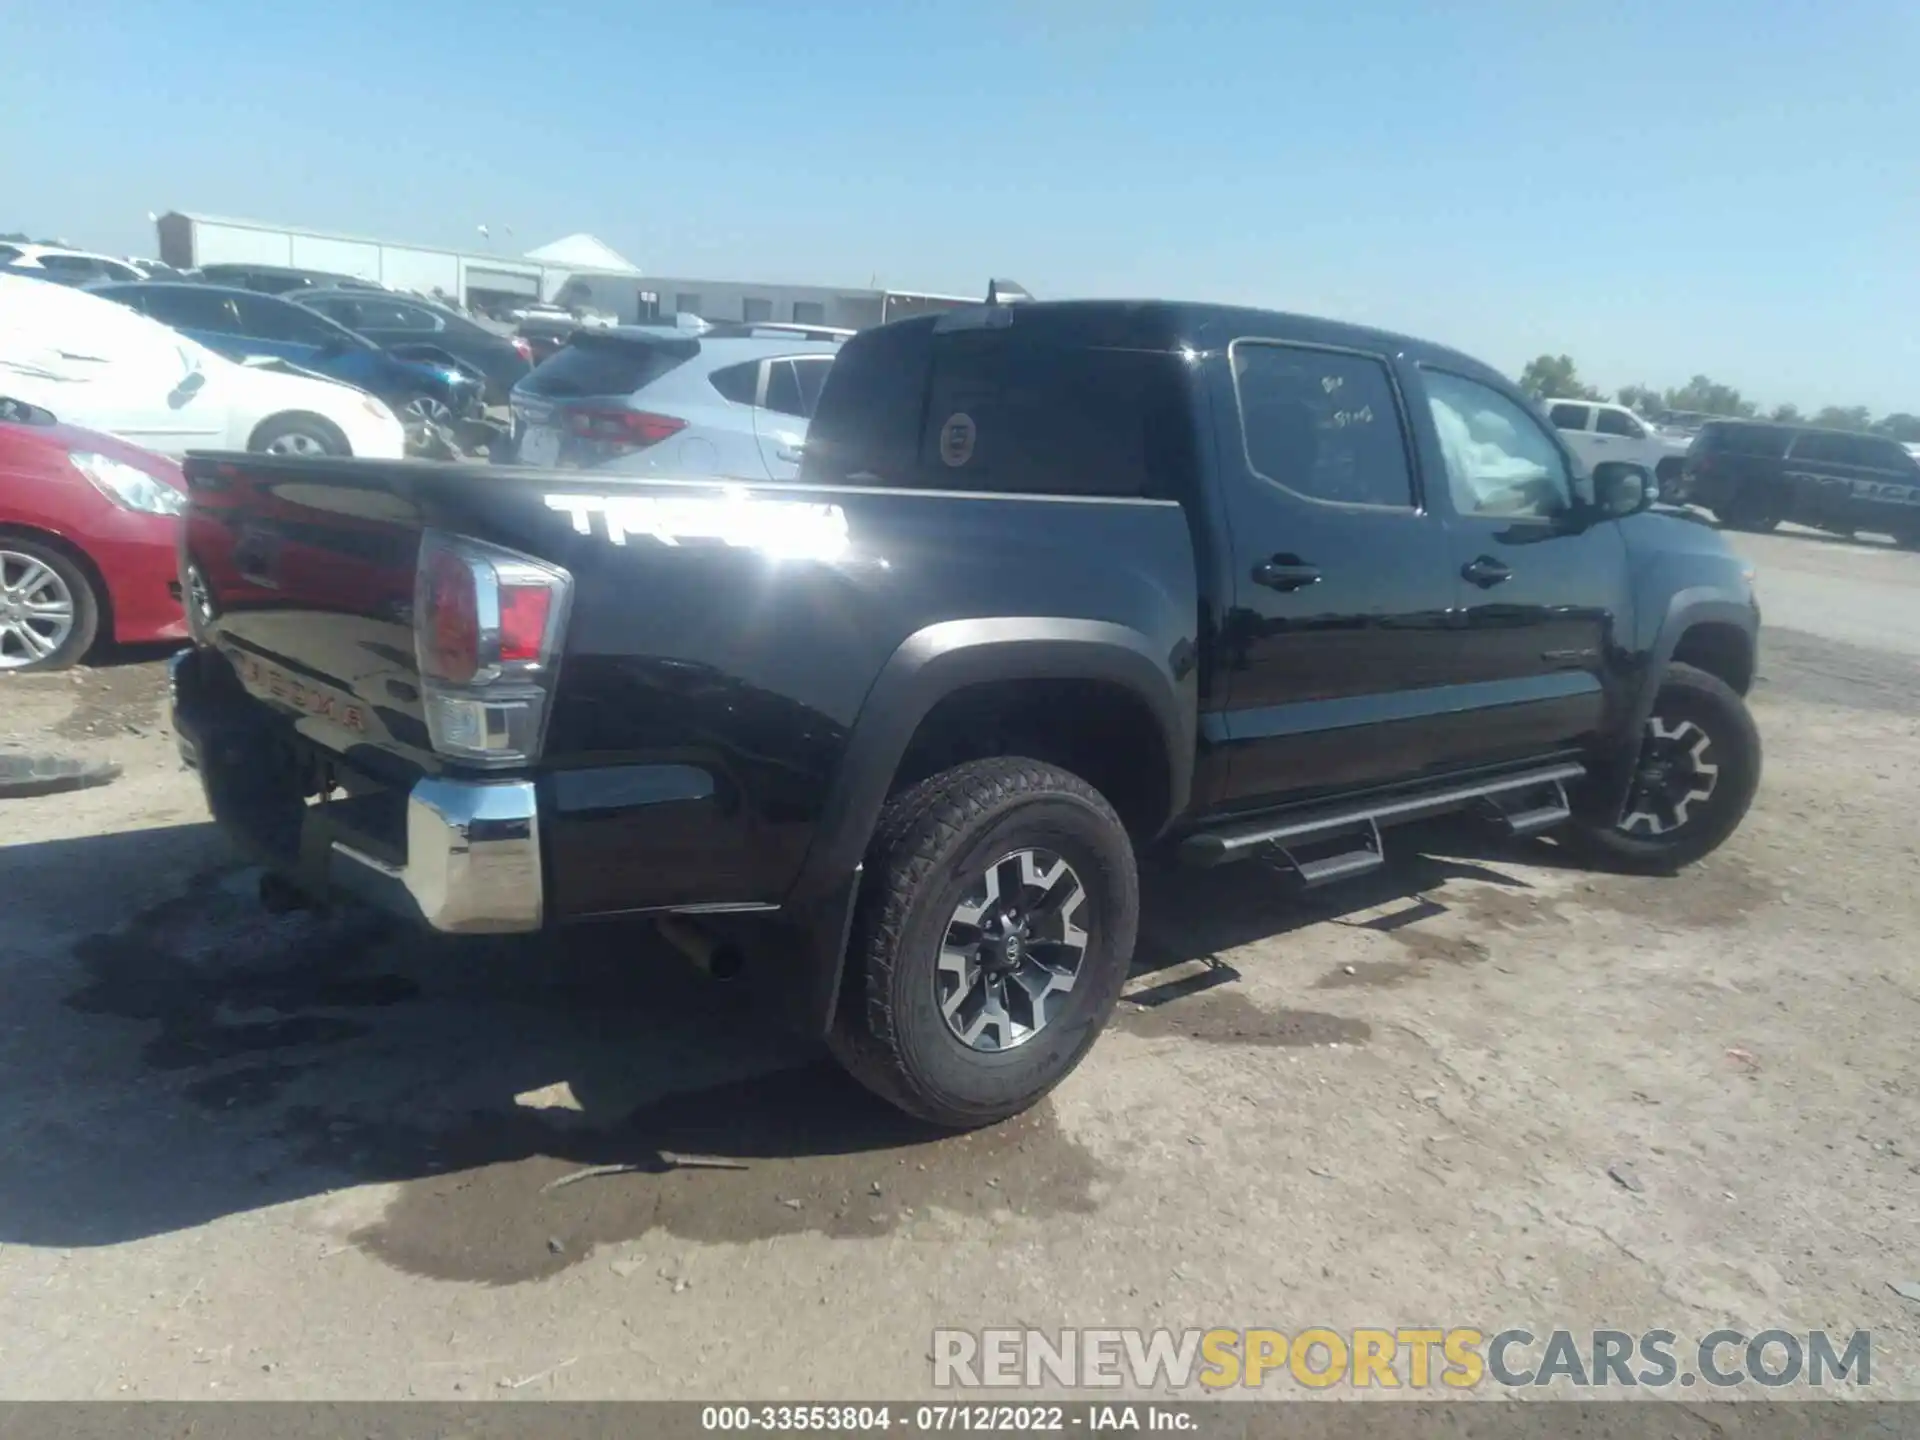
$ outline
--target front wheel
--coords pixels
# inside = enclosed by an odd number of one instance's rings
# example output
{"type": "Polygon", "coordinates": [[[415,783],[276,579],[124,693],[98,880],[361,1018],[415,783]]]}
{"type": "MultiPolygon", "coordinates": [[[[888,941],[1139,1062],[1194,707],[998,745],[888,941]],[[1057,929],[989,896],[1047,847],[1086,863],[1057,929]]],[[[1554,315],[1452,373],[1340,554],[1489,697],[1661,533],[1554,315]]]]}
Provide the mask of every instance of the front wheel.
{"type": "Polygon", "coordinates": [[[883,812],[868,853],[842,1001],[829,1045],[856,1079],[900,1109],[936,1124],[960,1129],[988,1124],[1032,1107],[1078,1065],[1109,1018],[1131,962],[1138,921],[1138,878],[1127,832],[1107,800],[1078,777],[1037,760],[1003,757],[971,762],[937,774],[893,798],[883,812]]]}
{"type": "Polygon", "coordinates": [[[0,673],[59,670],[73,665],[93,646],[99,624],[101,605],[86,575],[63,552],[33,540],[0,536],[0,673]]]}
{"type": "Polygon", "coordinates": [[[1743,699],[1721,679],[1691,666],[1678,663],[1669,666],[1647,720],[1626,801],[1612,821],[1584,820],[1575,824],[1571,836],[1598,859],[1625,870],[1663,874],[1697,861],[1720,846],[1742,822],[1757,789],[1761,766],[1761,741],[1743,699]]]}
{"type": "Polygon", "coordinates": [[[276,416],[261,425],[251,439],[249,446],[252,451],[291,457],[312,458],[327,456],[351,456],[351,448],[344,435],[331,423],[318,416],[296,415],[276,416]]]}
{"type": "Polygon", "coordinates": [[[1736,491],[1726,504],[1715,509],[1716,517],[1728,528],[1757,533],[1765,533],[1776,529],[1785,517],[1784,499],[1762,486],[1743,486],[1736,491]]]}

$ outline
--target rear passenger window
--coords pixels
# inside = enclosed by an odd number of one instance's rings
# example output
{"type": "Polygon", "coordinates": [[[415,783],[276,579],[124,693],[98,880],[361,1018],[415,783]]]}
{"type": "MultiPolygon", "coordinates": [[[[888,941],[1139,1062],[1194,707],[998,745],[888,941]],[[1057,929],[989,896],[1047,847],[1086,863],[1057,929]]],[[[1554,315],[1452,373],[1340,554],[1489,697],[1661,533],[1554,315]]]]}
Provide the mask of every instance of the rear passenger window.
{"type": "Polygon", "coordinates": [[[1089,347],[1065,347],[1003,331],[963,331],[942,337],[935,346],[932,378],[920,440],[919,485],[1032,494],[1176,497],[1185,492],[1192,433],[1184,391],[1182,362],[1169,353],[1089,347]]]}
{"type": "Polygon", "coordinates": [[[1367,357],[1258,341],[1236,341],[1230,350],[1247,464],[1256,474],[1297,494],[1319,502],[1407,508],[1415,504],[1410,465],[1393,386],[1384,362],[1367,357]]]}
{"type": "Polygon", "coordinates": [[[793,362],[789,360],[775,360],[770,363],[765,408],[784,414],[801,417],[807,414],[793,362]]]}
{"type": "Polygon", "coordinates": [[[1582,431],[1587,427],[1588,409],[1580,404],[1554,404],[1549,413],[1551,423],[1560,430],[1582,431]]]}
{"type": "Polygon", "coordinates": [[[751,406],[756,403],[760,362],[752,361],[723,368],[712,373],[709,378],[711,384],[723,397],[734,403],[751,406]]]}
{"type": "Polygon", "coordinates": [[[1600,409],[1597,416],[1596,429],[1599,433],[1613,436],[1639,439],[1644,437],[1645,431],[1633,417],[1619,411],[1600,409]]]}

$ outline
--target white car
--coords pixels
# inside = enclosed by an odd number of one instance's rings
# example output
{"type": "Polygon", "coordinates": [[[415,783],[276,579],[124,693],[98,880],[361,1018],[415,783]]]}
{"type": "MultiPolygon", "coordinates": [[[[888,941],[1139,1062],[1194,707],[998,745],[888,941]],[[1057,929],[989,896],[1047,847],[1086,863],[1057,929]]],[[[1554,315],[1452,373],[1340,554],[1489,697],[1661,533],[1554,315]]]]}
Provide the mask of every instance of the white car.
{"type": "Polygon", "coordinates": [[[837,343],[758,335],[751,326],[712,327],[698,334],[665,326],[576,331],[570,342],[522,379],[510,393],[516,462],[544,468],[605,468],[626,473],[784,481],[796,477],[810,417],[838,348],[837,343]]]}
{"type": "Polygon", "coordinates": [[[59,420],[115,434],[148,449],[176,457],[194,449],[401,458],[405,450],[405,429],[384,402],[353,387],[296,370],[282,361],[236,364],[130,308],[80,290],[0,273],[0,394],[50,410],[59,420]]]}
{"type": "Polygon", "coordinates": [[[1551,399],[1544,402],[1548,417],[1570,448],[1588,468],[1607,460],[1623,461],[1641,466],[1658,481],[1662,500],[1675,500],[1690,437],[1661,432],[1624,405],[1584,400],[1551,399]]]}
{"type": "Polygon", "coordinates": [[[0,246],[0,263],[31,278],[45,279],[68,285],[82,285],[103,281],[125,281],[145,278],[138,269],[126,262],[112,257],[61,247],[15,242],[0,246]]]}

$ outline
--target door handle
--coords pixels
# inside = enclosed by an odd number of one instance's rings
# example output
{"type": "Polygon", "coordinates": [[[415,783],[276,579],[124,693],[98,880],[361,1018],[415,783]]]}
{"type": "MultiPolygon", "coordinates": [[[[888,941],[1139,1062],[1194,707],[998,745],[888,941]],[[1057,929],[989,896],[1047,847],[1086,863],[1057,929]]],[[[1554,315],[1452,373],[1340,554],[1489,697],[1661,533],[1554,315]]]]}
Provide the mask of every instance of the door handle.
{"type": "Polygon", "coordinates": [[[1483,588],[1490,588],[1509,579],[1512,574],[1510,567],[1491,557],[1482,555],[1462,566],[1461,574],[1468,581],[1483,588]]]}
{"type": "Polygon", "coordinates": [[[1291,555],[1278,555],[1255,566],[1251,576],[1257,584],[1282,592],[1290,592],[1319,582],[1322,576],[1318,568],[1306,563],[1291,555]]]}

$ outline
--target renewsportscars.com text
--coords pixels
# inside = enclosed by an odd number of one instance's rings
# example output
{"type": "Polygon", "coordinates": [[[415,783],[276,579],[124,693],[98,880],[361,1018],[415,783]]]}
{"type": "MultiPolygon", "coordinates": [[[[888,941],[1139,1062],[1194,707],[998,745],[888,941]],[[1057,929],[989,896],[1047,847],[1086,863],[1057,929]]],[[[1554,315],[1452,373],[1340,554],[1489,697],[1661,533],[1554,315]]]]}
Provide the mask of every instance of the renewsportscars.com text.
{"type": "Polygon", "coordinates": [[[935,1386],[957,1388],[1109,1388],[1214,1390],[1273,1387],[1469,1390],[1482,1387],[1685,1388],[1866,1386],[1872,1382],[1872,1333],[1770,1330],[1751,1334],[1723,1328],[1689,1340],[1669,1331],[1480,1329],[1468,1328],[1308,1328],[1290,1334],[1274,1329],[1002,1329],[934,1331],[931,1353],[935,1386]]]}

